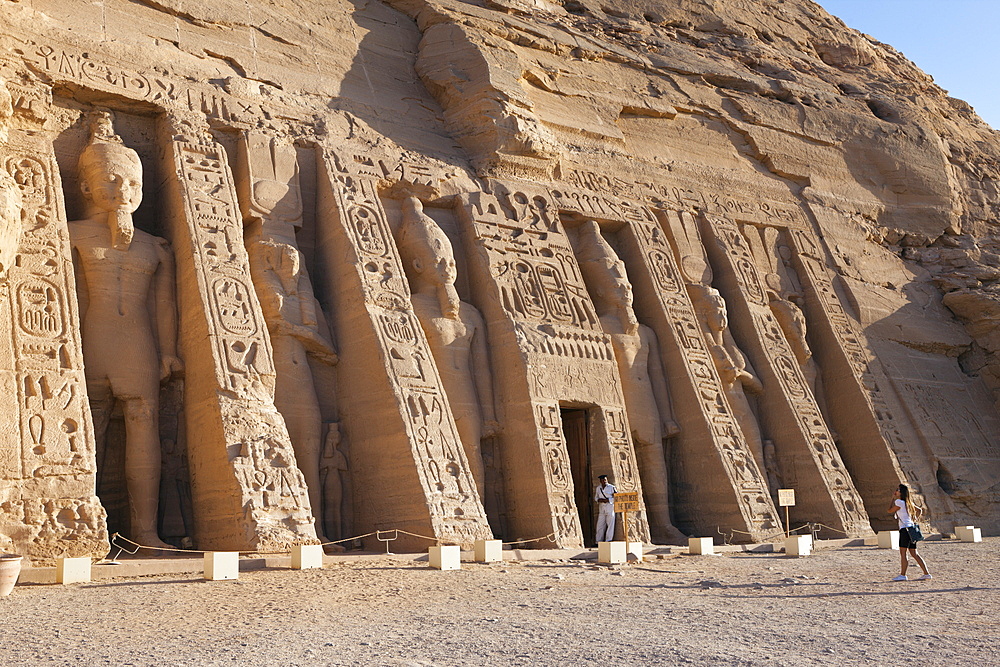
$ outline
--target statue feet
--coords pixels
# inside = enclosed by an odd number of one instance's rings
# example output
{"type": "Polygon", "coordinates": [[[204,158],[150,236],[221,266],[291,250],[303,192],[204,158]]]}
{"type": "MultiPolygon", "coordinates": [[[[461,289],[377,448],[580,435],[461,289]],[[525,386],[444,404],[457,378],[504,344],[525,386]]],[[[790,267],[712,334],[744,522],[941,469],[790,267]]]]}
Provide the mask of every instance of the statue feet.
{"type": "Polygon", "coordinates": [[[673,525],[669,525],[664,527],[660,527],[656,530],[651,530],[651,537],[656,544],[665,544],[686,545],[688,537],[673,525]]]}
{"type": "Polygon", "coordinates": [[[131,539],[140,545],[158,550],[165,549],[174,549],[175,547],[162,541],[155,532],[150,533],[143,533],[135,534],[131,539]]]}

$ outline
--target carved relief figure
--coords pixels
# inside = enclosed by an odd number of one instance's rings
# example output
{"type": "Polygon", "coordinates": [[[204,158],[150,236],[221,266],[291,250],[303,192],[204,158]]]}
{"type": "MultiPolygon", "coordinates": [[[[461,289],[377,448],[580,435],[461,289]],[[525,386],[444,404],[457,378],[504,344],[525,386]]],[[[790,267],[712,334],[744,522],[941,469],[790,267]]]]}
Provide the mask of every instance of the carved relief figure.
{"type": "Polygon", "coordinates": [[[320,477],[320,460],[322,452],[322,419],[309,361],[310,356],[323,363],[334,365],[337,361],[336,353],[321,331],[318,306],[307,275],[302,254],[291,244],[257,238],[248,247],[252,277],[271,339],[276,376],[274,404],[286,422],[298,466],[305,478],[319,538],[326,541],[322,533],[322,485],[320,477]]]}
{"type": "Polygon", "coordinates": [[[173,258],[167,241],[133,228],[132,216],[142,199],[142,169],[137,152],[126,147],[114,132],[110,114],[98,111],[91,118],[91,139],[79,158],[80,181],[87,217],[69,224],[82,324],[82,337],[87,387],[93,413],[99,462],[101,461],[108,424],[116,401],[121,402],[126,426],[126,451],[125,474],[130,509],[131,539],[149,546],[166,546],[157,535],[157,510],[161,460],[158,426],[159,383],[183,369],[176,353],[176,323],[173,258]]]}
{"type": "Polygon", "coordinates": [[[602,235],[597,222],[589,220],[580,230],[577,256],[589,291],[596,307],[602,328],[611,337],[621,377],[628,417],[638,461],[652,538],[658,542],[680,539],[684,535],[672,525],[669,508],[669,480],[662,438],[676,435],[679,429],[673,420],[666,379],[660,357],[658,340],[652,329],[638,322],[633,307],[633,295],[624,264],[602,235]]]}
{"type": "Polygon", "coordinates": [[[247,227],[246,242],[253,282],[271,339],[276,378],[274,404],[284,419],[291,440],[297,464],[305,479],[318,537],[326,542],[324,514],[340,510],[323,503],[323,484],[320,470],[323,451],[322,416],[310,360],[331,366],[337,363],[337,356],[329,340],[326,319],[314,294],[303,255],[297,247],[295,232],[302,224],[302,206],[296,150],[290,142],[253,132],[242,135],[238,150],[237,172],[241,207],[247,227]]]}
{"type": "Polygon", "coordinates": [[[691,285],[690,289],[716,368],[725,387],[728,400],[746,441],[750,447],[759,468],[762,472],[766,470],[764,451],[760,428],[748,396],[760,394],[764,388],[744,352],[738,347],[729,329],[728,318],[725,300],[717,290],[711,287],[691,285]]]}
{"type": "Polygon", "coordinates": [[[325,439],[321,474],[323,478],[326,534],[329,540],[339,540],[350,534],[347,530],[347,523],[346,519],[349,514],[346,507],[349,501],[349,465],[347,457],[341,448],[342,440],[339,423],[330,423],[325,439]]]}
{"type": "Polygon", "coordinates": [[[433,220],[424,213],[420,199],[410,196],[403,201],[403,220],[398,243],[400,253],[411,277],[412,301],[415,313],[423,328],[439,371],[480,496],[484,497],[485,474],[480,439],[496,435],[499,429],[496,419],[485,323],[479,311],[471,304],[461,301],[455,287],[456,271],[452,246],[448,238],[433,220]]]}
{"type": "MultiPolygon", "coordinates": [[[[11,174],[6,171],[4,165],[0,162],[0,282],[5,281],[9,267],[13,264],[20,240],[22,225],[21,217],[22,203],[21,191],[11,174]]],[[[4,80],[0,77],[0,149],[6,144],[8,137],[9,123],[13,113],[12,98],[6,87],[4,80]]]]}

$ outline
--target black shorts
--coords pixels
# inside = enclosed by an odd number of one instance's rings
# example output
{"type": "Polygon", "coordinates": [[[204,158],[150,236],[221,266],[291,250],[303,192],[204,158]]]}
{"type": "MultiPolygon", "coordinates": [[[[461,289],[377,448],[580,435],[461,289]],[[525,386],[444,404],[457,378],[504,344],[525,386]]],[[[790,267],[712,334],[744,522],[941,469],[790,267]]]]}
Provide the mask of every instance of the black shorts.
{"type": "Polygon", "coordinates": [[[909,533],[906,528],[899,528],[899,548],[904,549],[917,549],[918,543],[910,540],[909,533]]]}

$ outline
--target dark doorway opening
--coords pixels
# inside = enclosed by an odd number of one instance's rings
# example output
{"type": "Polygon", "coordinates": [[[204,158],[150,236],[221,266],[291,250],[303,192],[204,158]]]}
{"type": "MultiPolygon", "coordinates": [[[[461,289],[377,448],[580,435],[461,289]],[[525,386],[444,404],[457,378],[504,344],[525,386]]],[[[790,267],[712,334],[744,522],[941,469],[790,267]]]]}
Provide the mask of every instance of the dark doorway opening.
{"type": "Polygon", "coordinates": [[[575,499],[581,525],[584,545],[594,544],[596,526],[594,512],[594,504],[591,496],[595,482],[591,462],[589,430],[589,418],[587,409],[569,409],[563,408],[561,412],[562,427],[566,441],[575,493],[575,499]]]}

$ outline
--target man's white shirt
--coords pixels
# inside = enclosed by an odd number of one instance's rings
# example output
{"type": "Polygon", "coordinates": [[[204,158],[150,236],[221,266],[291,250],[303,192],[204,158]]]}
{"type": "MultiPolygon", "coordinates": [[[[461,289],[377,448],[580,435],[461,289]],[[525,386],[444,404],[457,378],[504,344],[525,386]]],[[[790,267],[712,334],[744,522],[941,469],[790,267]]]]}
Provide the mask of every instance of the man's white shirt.
{"type": "Polygon", "coordinates": [[[616,489],[614,485],[609,483],[603,487],[599,484],[595,488],[595,502],[605,498],[609,501],[606,503],[602,502],[598,502],[601,512],[614,512],[614,502],[613,497],[616,492],[616,489]]]}

